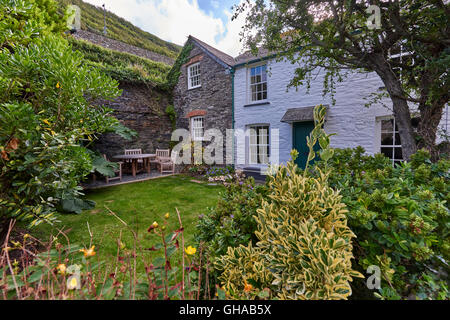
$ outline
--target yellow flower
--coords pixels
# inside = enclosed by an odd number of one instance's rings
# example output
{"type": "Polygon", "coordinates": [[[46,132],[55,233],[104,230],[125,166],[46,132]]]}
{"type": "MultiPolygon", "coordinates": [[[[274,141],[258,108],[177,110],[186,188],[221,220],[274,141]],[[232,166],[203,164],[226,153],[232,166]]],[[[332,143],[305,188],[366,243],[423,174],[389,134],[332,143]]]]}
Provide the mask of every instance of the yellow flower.
{"type": "Polygon", "coordinates": [[[155,220],[152,225],[155,229],[156,228],[159,226],[157,222],[155,220]]]}
{"type": "Polygon", "coordinates": [[[58,269],[59,273],[64,274],[66,270],[66,265],[64,264],[59,264],[57,267],[57,271],[58,269]]]}
{"type": "Polygon", "coordinates": [[[244,282],[244,292],[248,292],[247,293],[251,291],[252,291],[253,287],[250,283],[249,285],[245,280],[244,282]]]}
{"type": "Polygon", "coordinates": [[[49,121],[47,120],[49,119],[45,119],[41,121],[44,122],[46,124],[50,126],[51,125],[49,121]]]}
{"type": "Polygon", "coordinates": [[[170,214],[168,213],[166,213],[164,217],[167,219],[169,218],[170,214]]]}
{"type": "Polygon", "coordinates": [[[186,254],[190,255],[194,255],[196,252],[196,248],[191,246],[189,246],[186,248],[185,249],[186,254]]]}
{"type": "Polygon", "coordinates": [[[97,253],[94,250],[95,246],[95,245],[90,248],[88,249],[80,249],[80,252],[83,252],[85,257],[90,257],[95,255],[97,253]]]}
{"type": "Polygon", "coordinates": [[[78,282],[77,283],[77,278],[73,276],[68,282],[68,285],[67,286],[69,290],[73,290],[73,289],[77,288],[78,282]]]}
{"type": "Polygon", "coordinates": [[[61,83],[57,82],[56,87],[57,88],[59,89],[60,88],[60,84],[61,83]]]}

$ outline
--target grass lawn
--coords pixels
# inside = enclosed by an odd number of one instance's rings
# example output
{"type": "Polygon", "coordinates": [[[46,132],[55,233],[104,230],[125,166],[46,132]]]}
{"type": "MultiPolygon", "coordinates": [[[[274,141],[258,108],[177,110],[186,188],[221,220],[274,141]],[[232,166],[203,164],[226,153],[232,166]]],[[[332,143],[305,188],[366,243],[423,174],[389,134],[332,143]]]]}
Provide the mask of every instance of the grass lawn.
{"type": "MultiPolygon", "coordinates": [[[[118,249],[117,241],[122,231],[122,241],[127,248],[132,248],[134,243],[131,228],[137,233],[144,248],[150,248],[160,240],[156,235],[147,233],[148,227],[156,220],[161,226],[165,220],[164,215],[169,212],[167,231],[172,231],[179,228],[178,220],[175,209],[177,207],[180,212],[184,228],[185,246],[193,245],[193,235],[199,214],[205,213],[209,208],[216,205],[219,193],[223,190],[223,186],[210,186],[205,183],[201,184],[191,182],[192,178],[187,176],[178,175],[135,183],[109,187],[87,192],[86,197],[96,202],[96,207],[92,210],[85,211],[78,215],[60,215],[61,222],[54,227],[47,225],[41,225],[35,230],[40,239],[49,239],[51,234],[57,234],[57,229],[64,229],[71,243],[75,243],[87,247],[91,244],[91,238],[88,228],[88,223],[92,236],[92,242],[98,257],[113,261],[118,249]],[[105,206],[112,210],[118,217],[127,223],[128,227],[124,225],[105,208],[105,206]]],[[[155,256],[162,256],[161,252],[152,252],[148,251],[148,255],[155,256]]],[[[59,236],[58,241],[65,243],[64,236],[59,236]]]]}

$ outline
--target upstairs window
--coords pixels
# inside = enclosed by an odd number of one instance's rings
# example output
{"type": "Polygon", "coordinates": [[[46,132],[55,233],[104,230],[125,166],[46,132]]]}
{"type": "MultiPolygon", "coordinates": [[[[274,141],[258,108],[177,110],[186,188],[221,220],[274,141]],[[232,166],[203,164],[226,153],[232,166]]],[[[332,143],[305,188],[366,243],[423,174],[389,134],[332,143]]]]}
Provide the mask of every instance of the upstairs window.
{"type": "Polygon", "coordinates": [[[249,164],[269,164],[269,126],[264,125],[264,126],[261,125],[257,126],[250,126],[249,151],[249,164]]]}
{"type": "Polygon", "coordinates": [[[196,141],[200,141],[203,140],[204,132],[204,117],[201,116],[191,117],[191,134],[192,140],[196,141]]]}
{"type": "Polygon", "coordinates": [[[200,64],[198,63],[196,63],[189,66],[188,67],[188,89],[191,89],[196,88],[201,86],[200,75],[200,64]]]}
{"type": "Polygon", "coordinates": [[[250,101],[253,102],[267,100],[267,81],[266,64],[261,66],[253,67],[250,70],[250,101]]]}
{"type": "Polygon", "coordinates": [[[398,79],[403,80],[404,75],[405,76],[404,72],[400,66],[405,66],[403,65],[412,66],[414,65],[414,59],[411,52],[406,51],[402,43],[401,43],[392,47],[389,51],[389,59],[392,63],[392,68],[398,79]]]}

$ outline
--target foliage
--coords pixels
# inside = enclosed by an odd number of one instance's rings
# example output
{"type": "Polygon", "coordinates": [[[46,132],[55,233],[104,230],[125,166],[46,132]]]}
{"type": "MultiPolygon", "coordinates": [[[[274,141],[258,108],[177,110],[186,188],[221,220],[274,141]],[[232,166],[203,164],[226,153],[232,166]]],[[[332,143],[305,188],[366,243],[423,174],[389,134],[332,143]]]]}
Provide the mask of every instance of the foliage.
{"type": "Polygon", "coordinates": [[[176,116],[177,116],[173,105],[169,105],[165,110],[166,114],[168,115],[171,122],[173,132],[176,128],[176,116]]]}
{"type": "Polygon", "coordinates": [[[63,10],[69,5],[77,5],[81,10],[81,29],[100,34],[103,34],[104,20],[104,14],[106,14],[107,37],[154,52],[171,58],[175,58],[181,48],[177,45],[165,41],[153,35],[138,28],[129,22],[109,11],[104,12],[103,9],[79,0],[57,0],[60,4],[61,10],[63,10]]]}
{"type": "Polygon", "coordinates": [[[225,185],[225,191],[221,193],[217,205],[208,212],[200,217],[197,224],[195,238],[198,243],[203,242],[211,261],[213,261],[227,252],[227,247],[236,247],[242,244],[246,245],[250,242],[255,243],[256,238],[253,234],[256,229],[256,222],[253,217],[260,205],[266,191],[265,186],[255,186],[254,178],[250,177],[245,179],[237,179],[230,183],[225,185]]]}
{"type": "Polygon", "coordinates": [[[124,243],[121,234],[114,236],[116,254],[114,262],[107,261],[97,254],[102,248],[92,243],[87,247],[69,243],[64,246],[55,236],[40,253],[35,245],[40,241],[26,233],[19,242],[8,237],[2,247],[0,258],[0,299],[34,300],[51,299],[128,300],[159,299],[199,299],[199,291],[192,283],[198,276],[198,268],[195,263],[196,249],[191,246],[185,248],[184,231],[180,216],[177,210],[178,217],[171,218],[169,212],[148,227],[148,236],[156,239],[158,243],[148,248],[148,244],[138,241],[137,234],[131,229],[134,236],[133,244],[129,247],[124,243]],[[177,220],[178,228],[171,230],[167,229],[170,219],[177,220]],[[145,272],[141,274],[136,269],[138,259],[143,261],[145,272]],[[156,255],[150,258],[146,251],[153,251],[156,255]],[[12,256],[20,258],[13,260],[12,256]]]}
{"type": "Polygon", "coordinates": [[[187,42],[182,49],[177,58],[174,64],[171,69],[167,75],[166,84],[169,89],[173,89],[176,85],[178,82],[179,77],[181,73],[181,67],[186,63],[187,63],[190,53],[193,47],[193,45],[192,44],[187,42]]]}
{"type": "MultiPolygon", "coordinates": [[[[448,266],[450,247],[449,229],[450,225],[449,213],[450,189],[449,178],[450,160],[441,160],[435,164],[431,163],[429,153],[422,150],[413,155],[410,162],[393,167],[391,161],[382,155],[369,156],[364,154],[364,150],[360,147],[355,149],[336,150],[336,155],[327,163],[330,167],[329,183],[331,187],[340,191],[349,210],[348,217],[349,225],[357,236],[355,251],[355,256],[360,269],[364,270],[372,264],[380,267],[382,274],[381,288],[376,296],[388,299],[404,299],[408,297],[432,299],[441,298],[447,295],[447,286],[442,278],[449,270],[448,266]]],[[[317,163],[317,170],[324,167],[324,163],[317,163]]]]}
{"type": "MultiPolygon", "coordinates": [[[[347,226],[346,209],[338,192],[330,188],[327,183],[327,172],[321,172],[319,178],[309,177],[307,169],[299,175],[295,162],[298,152],[293,149],[292,160],[285,166],[280,166],[268,180],[268,199],[264,199],[255,217],[257,225],[256,236],[258,240],[255,248],[250,244],[246,247],[241,245],[237,248],[229,247],[226,255],[222,256],[216,266],[223,271],[219,279],[233,298],[250,298],[261,297],[262,293],[268,289],[268,293],[281,299],[346,299],[351,293],[350,282],[352,278],[362,276],[352,269],[352,240],[355,236],[347,226]]],[[[329,137],[322,129],[325,113],[324,106],[319,106],[314,109],[315,126],[307,142],[310,149],[308,162],[315,158],[314,146],[319,140],[322,150],[321,155],[325,162],[333,154],[329,147],[329,137]]]]}
{"type": "Polygon", "coordinates": [[[32,36],[25,41],[20,40],[13,44],[9,39],[0,49],[0,163],[1,167],[0,182],[0,220],[13,218],[29,220],[31,226],[54,219],[55,207],[62,208],[61,200],[78,198],[80,194],[79,182],[92,170],[92,159],[86,147],[94,140],[99,133],[108,132],[128,133],[112,115],[112,110],[98,105],[96,101],[115,98],[120,92],[117,87],[117,82],[106,76],[97,70],[84,65],[82,53],[74,52],[60,34],[51,34],[55,30],[56,21],[48,28],[38,22],[46,21],[46,8],[54,9],[54,1],[14,1],[0,3],[1,12],[11,12],[10,18],[1,20],[0,34],[15,39],[11,34],[22,34],[21,23],[35,27],[34,31],[26,31],[32,36]]]}
{"type": "Polygon", "coordinates": [[[448,65],[450,58],[449,42],[450,28],[448,23],[450,15],[449,6],[442,0],[355,1],[339,0],[333,1],[323,0],[281,1],[247,0],[236,6],[235,17],[248,9],[241,40],[255,53],[261,45],[270,52],[277,52],[279,60],[286,59],[298,65],[290,85],[296,86],[305,84],[309,89],[311,81],[315,79],[320,69],[325,73],[323,86],[325,94],[331,94],[333,101],[337,83],[351,72],[375,72],[384,83],[385,91],[373,92],[374,101],[381,102],[384,96],[389,95],[400,131],[404,157],[408,159],[417,149],[416,144],[434,150],[436,133],[442,111],[450,98],[448,65]],[[408,103],[417,103],[420,114],[420,121],[417,137],[413,130],[408,103]],[[373,25],[375,15],[371,5],[375,5],[378,10],[379,26],[373,25]],[[407,54],[399,60],[390,56],[400,53],[400,45],[407,54]]]}
{"type": "Polygon", "coordinates": [[[115,51],[92,44],[86,41],[71,39],[69,40],[74,50],[79,50],[84,56],[87,65],[102,71],[118,81],[132,83],[145,83],[153,85],[163,85],[165,82],[165,78],[171,67],[161,62],[156,62],[127,53],[115,51]]]}
{"type": "Polygon", "coordinates": [[[213,167],[209,168],[205,174],[206,178],[211,178],[221,176],[231,175],[235,173],[234,168],[231,166],[229,165],[225,167],[213,167]]]}
{"type": "Polygon", "coordinates": [[[13,48],[19,45],[26,45],[33,41],[36,37],[41,36],[48,35],[52,33],[60,33],[64,31],[66,27],[65,20],[58,12],[58,8],[55,2],[47,0],[3,0],[1,4],[0,19],[0,48],[13,48]]]}

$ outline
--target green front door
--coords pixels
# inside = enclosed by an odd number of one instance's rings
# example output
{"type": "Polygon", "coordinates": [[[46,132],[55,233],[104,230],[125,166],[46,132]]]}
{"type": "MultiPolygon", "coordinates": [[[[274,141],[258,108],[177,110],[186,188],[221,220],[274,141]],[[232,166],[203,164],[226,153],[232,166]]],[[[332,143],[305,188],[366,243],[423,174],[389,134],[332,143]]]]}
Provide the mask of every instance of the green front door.
{"type": "MultiPolygon", "coordinates": [[[[293,123],[293,148],[297,150],[299,154],[296,160],[296,164],[301,168],[305,168],[308,156],[309,150],[307,143],[306,138],[314,128],[314,121],[308,121],[306,122],[297,122],[293,123]]],[[[317,143],[314,147],[316,151],[320,148],[317,143]]]]}

